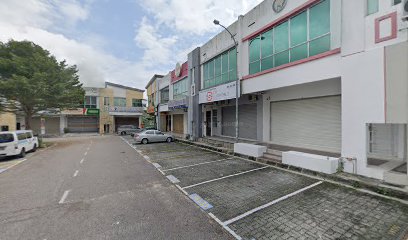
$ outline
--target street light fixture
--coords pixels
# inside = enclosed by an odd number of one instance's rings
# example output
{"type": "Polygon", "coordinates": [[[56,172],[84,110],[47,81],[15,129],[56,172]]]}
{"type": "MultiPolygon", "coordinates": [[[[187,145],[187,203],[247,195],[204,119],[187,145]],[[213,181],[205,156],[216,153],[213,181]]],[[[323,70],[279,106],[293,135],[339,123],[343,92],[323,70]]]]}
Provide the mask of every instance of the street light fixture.
{"type": "Polygon", "coordinates": [[[235,119],[236,117],[235,126],[235,130],[236,134],[235,137],[235,141],[238,142],[239,134],[239,118],[238,111],[239,107],[238,103],[239,95],[239,86],[240,82],[239,80],[238,61],[238,43],[235,38],[233,34],[224,26],[217,20],[216,19],[212,22],[216,25],[218,25],[225,29],[230,35],[234,42],[235,48],[237,55],[237,71],[236,90],[236,98],[235,105],[236,109],[235,114],[236,114],[235,119]]]}

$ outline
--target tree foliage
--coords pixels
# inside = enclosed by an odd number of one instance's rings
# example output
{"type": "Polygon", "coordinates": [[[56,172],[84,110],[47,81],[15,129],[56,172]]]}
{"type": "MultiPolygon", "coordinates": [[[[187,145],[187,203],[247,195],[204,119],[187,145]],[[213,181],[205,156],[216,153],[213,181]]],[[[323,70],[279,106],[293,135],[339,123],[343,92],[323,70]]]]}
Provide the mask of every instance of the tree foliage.
{"type": "Polygon", "coordinates": [[[77,67],[67,65],[65,61],[59,61],[46,50],[40,46],[28,41],[17,41],[11,40],[6,43],[0,42],[0,111],[21,112],[25,114],[26,120],[26,128],[30,128],[30,123],[33,115],[44,110],[73,108],[79,106],[83,101],[85,93],[79,80],[77,67]]]}

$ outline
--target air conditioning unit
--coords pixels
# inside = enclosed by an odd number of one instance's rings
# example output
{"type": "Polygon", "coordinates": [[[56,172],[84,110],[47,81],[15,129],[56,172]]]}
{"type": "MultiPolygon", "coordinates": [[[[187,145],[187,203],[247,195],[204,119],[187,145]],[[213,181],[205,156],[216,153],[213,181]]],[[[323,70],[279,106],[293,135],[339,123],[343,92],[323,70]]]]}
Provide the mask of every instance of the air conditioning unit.
{"type": "Polygon", "coordinates": [[[404,21],[408,21],[408,0],[404,0],[402,6],[403,10],[402,8],[402,20],[404,21]]]}

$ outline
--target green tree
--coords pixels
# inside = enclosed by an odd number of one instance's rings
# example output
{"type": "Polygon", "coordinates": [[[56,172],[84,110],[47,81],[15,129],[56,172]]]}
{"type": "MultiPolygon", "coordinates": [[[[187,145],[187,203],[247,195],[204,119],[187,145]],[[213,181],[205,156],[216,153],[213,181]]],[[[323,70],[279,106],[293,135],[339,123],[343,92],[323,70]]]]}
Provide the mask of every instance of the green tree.
{"type": "Polygon", "coordinates": [[[17,41],[11,40],[6,43],[0,42],[0,111],[19,112],[24,112],[26,128],[30,129],[33,115],[41,111],[53,109],[58,111],[59,110],[78,107],[83,102],[85,93],[79,80],[78,71],[76,66],[68,66],[65,61],[59,61],[46,50],[40,46],[28,41],[17,41]]]}

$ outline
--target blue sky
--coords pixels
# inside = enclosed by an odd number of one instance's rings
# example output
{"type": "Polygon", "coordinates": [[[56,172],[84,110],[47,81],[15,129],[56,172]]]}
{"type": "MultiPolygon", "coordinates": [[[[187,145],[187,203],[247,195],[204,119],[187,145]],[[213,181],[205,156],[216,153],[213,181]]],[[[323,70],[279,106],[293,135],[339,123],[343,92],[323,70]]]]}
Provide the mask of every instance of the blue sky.
{"type": "Polygon", "coordinates": [[[173,69],[177,61],[186,61],[188,52],[206,42],[221,30],[211,22],[215,17],[227,26],[236,20],[239,15],[245,13],[258,4],[261,0],[226,0],[222,1],[214,0],[150,0],[146,1],[138,0],[26,0],[22,1],[10,0],[2,0],[0,7],[0,41],[6,41],[10,39],[32,41],[47,49],[60,60],[66,59],[69,64],[77,64],[81,81],[87,86],[99,87],[103,85],[104,81],[109,81],[143,89],[154,73],[165,74],[173,69]]]}

